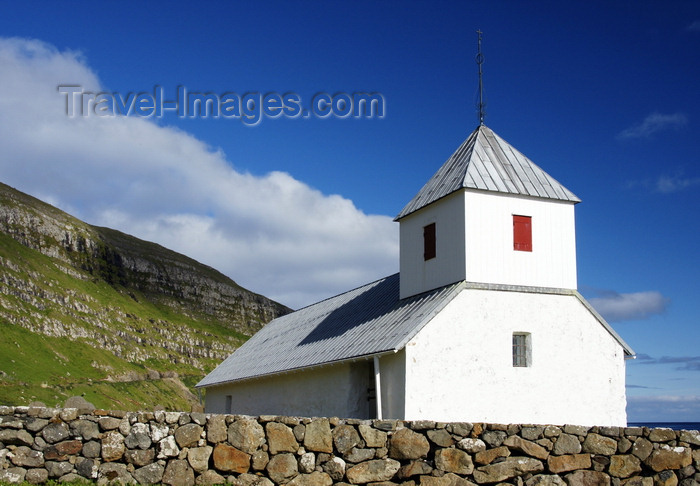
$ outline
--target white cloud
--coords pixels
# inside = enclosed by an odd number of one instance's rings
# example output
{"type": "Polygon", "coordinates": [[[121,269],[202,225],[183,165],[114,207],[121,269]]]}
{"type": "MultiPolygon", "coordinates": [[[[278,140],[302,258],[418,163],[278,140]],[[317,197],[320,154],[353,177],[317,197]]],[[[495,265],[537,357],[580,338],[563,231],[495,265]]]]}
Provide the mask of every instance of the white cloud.
{"type": "Polygon", "coordinates": [[[694,21],[686,27],[687,32],[688,31],[695,32],[700,32],[700,20],[696,20],[694,21]]]}
{"type": "Polygon", "coordinates": [[[678,129],[686,125],[688,121],[687,117],[684,113],[663,114],[654,112],[650,114],[640,123],[624,130],[618,134],[618,139],[647,138],[660,131],[671,129],[678,129]]]}
{"type": "Polygon", "coordinates": [[[612,291],[599,291],[601,296],[588,299],[592,306],[607,320],[613,322],[617,321],[645,319],[653,315],[664,313],[670,301],[658,291],[650,291],[631,293],[619,293],[612,291]]]}
{"type": "Polygon", "coordinates": [[[397,271],[398,229],[389,216],[363,214],[349,199],[334,195],[326,195],[283,172],[272,172],[260,177],[234,170],[225,155],[185,132],[140,118],[112,117],[66,117],[64,96],[56,91],[59,84],[77,84],[88,90],[100,91],[100,81],[79,53],[62,51],[36,40],[0,39],[0,147],[0,178],[6,183],[56,205],[93,224],[109,226],[182,252],[227,274],[242,285],[295,308],[397,271]]]}
{"type": "Polygon", "coordinates": [[[672,176],[663,175],[658,178],[655,184],[655,191],[663,193],[672,193],[681,191],[690,187],[700,185],[700,177],[684,177],[679,174],[672,176]]]}
{"type": "Polygon", "coordinates": [[[700,415],[700,396],[627,396],[627,413],[629,422],[687,422],[696,421],[700,415]]]}

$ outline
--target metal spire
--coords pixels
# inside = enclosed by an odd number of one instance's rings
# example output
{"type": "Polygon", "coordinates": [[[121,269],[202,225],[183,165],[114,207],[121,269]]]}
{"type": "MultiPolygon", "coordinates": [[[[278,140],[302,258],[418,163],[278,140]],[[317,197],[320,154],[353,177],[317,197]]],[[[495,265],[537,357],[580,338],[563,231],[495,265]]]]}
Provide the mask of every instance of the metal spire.
{"type": "Polygon", "coordinates": [[[477,106],[478,110],[479,122],[480,125],[484,125],[485,109],[486,105],[483,100],[483,92],[482,65],[484,61],[484,57],[481,51],[482,32],[479,30],[477,30],[478,38],[478,52],[476,56],[476,62],[478,66],[479,70],[479,102],[477,106]]]}

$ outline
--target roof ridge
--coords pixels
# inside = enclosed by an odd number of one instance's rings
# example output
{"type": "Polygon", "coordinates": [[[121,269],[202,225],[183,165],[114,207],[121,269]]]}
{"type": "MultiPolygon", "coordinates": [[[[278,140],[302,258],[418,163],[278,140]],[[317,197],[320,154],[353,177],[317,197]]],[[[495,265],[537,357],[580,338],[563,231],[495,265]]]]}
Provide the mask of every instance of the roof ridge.
{"type": "Polygon", "coordinates": [[[453,193],[463,189],[474,189],[507,194],[558,200],[576,203],[581,202],[578,197],[526,156],[485,125],[479,125],[431,177],[395,218],[396,221],[453,193]]]}

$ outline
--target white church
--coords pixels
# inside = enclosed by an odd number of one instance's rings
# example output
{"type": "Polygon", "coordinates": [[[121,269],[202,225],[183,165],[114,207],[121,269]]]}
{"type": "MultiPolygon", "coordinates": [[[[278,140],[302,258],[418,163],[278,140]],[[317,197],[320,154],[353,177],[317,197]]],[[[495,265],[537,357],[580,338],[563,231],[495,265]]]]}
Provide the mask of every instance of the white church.
{"type": "Polygon", "coordinates": [[[481,123],[396,217],[400,227],[400,272],[273,320],[196,385],[206,388],[206,411],[211,413],[260,414],[504,423],[562,424],[626,426],[625,361],[635,353],[577,291],[576,249],[574,207],[580,199],[487,127],[481,123]]]}

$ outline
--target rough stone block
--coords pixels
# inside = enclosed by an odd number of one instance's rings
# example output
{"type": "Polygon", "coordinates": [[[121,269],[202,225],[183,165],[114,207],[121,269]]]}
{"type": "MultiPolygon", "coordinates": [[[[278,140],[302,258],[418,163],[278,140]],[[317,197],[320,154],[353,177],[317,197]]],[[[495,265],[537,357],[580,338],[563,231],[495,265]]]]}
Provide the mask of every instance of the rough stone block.
{"type": "Polygon", "coordinates": [[[455,442],[451,435],[447,430],[443,429],[439,429],[435,430],[428,430],[426,434],[429,440],[436,445],[440,447],[448,447],[452,446],[455,442]]]}
{"type": "Polygon", "coordinates": [[[476,453],[474,457],[475,462],[480,465],[487,465],[491,463],[498,458],[505,457],[509,457],[511,453],[509,448],[505,446],[501,446],[499,447],[482,451],[476,453]]]}
{"type": "MultiPolygon", "coordinates": [[[[400,463],[392,459],[380,459],[365,462],[354,466],[347,470],[346,475],[351,484],[363,484],[372,482],[387,481],[391,480],[398,471],[400,467],[400,463]]],[[[411,430],[409,429],[401,429],[404,430],[411,430]]]]}
{"type": "Polygon", "coordinates": [[[681,430],[679,436],[680,441],[690,444],[695,445],[700,445],[700,432],[696,430],[693,431],[681,430]]]}
{"type": "Polygon", "coordinates": [[[375,449],[371,448],[359,448],[353,447],[348,453],[344,454],[343,458],[348,462],[353,463],[357,463],[373,459],[375,458],[375,449]]]}
{"type": "Polygon", "coordinates": [[[269,456],[268,452],[261,450],[256,450],[251,456],[251,465],[253,470],[260,471],[264,470],[266,466],[269,461],[269,456]]]}
{"type": "Polygon", "coordinates": [[[591,428],[589,427],[574,425],[565,425],[562,429],[564,433],[581,436],[585,436],[589,430],[591,428]]]}
{"type": "Polygon", "coordinates": [[[653,478],[649,477],[643,477],[638,476],[630,478],[619,481],[621,486],[653,486],[653,478]]]}
{"type": "Polygon", "coordinates": [[[358,427],[359,432],[365,442],[367,447],[374,447],[376,448],[385,446],[387,441],[387,436],[386,432],[381,431],[374,428],[368,425],[364,424],[360,424],[358,427]]]}
{"type": "Polygon", "coordinates": [[[283,424],[275,422],[269,422],[265,424],[265,430],[270,454],[276,454],[282,452],[296,452],[299,447],[298,443],[291,428],[283,424]]]}
{"type": "Polygon", "coordinates": [[[313,420],[307,425],[306,424],[304,439],[304,447],[308,450],[318,452],[333,453],[333,440],[330,428],[330,421],[326,418],[318,418],[313,420]]]}
{"type": "Polygon", "coordinates": [[[207,440],[209,442],[215,444],[223,442],[227,439],[227,427],[224,415],[212,415],[207,420],[206,428],[207,440]]]}
{"type": "Polygon", "coordinates": [[[641,462],[635,455],[613,455],[608,470],[610,475],[620,478],[626,478],[642,471],[641,462]]]}
{"type": "Polygon", "coordinates": [[[536,459],[528,457],[508,457],[505,461],[480,467],[473,472],[473,477],[478,484],[501,482],[519,476],[526,474],[543,472],[544,468],[542,462],[536,459]]]}
{"type": "Polygon", "coordinates": [[[491,447],[497,447],[502,445],[507,435],[506,432],[499,430],[489,430],[484,432],[481,437],[485,443],[486,443],[491,447]]]}
{"type": "Polygon", "coordinates": [[[591,458],[589,454],[571,454],[573,455],[550,456],[547,461],[549,470],[554,473],[559,474],[565,472],[573,471],[581,469],[586,469],[591,467],[591,458]]]}
{"type": "Polygon", "coordinates": [[[316,471],[309,474],[300,474],[292,479],[287,483],[287,486],[330,486],[333,484],[333,480],[331,478],[328,474],[324,472],[320,472],[316,471]]]}
{"type": "Polygon", "coordinates": [[[27,470],[25,477],[25,481],[32,484],[41,484],[45,483],[48,479],[48,473],[46,469],[40,468],[31,469],[27,470]]]}
{"type": "Polygon", "coordinates": [[[218,444],[214,447],[213,454],[213,460],[214,466],[217,470],[225,472],[242,473],[247,473],[250,468],[250,455],[234,447],[224,444],[218,444]]]}
{"type": "Polygon", "coordinates": [[[653,477],[654,482],[654,486],[677,486],[678,482],[678,479],[674,472],[669,470],[665,470],[660,472],[653,477]]]}
{"type": "Polygon", "coordinates": [[[50,478],[59,478],[69,473],[73,470],[73,465],[68,462],[50,461],[46,461],[44,465],[47,471],[50,478]]]}
{"type": "Polygon", "coordinates": [[[173,486],[194,486],[195,481],[194,472],[187,462],[184,460],[171,460],[165,469],[162,480],[162,484],[173,486]]]}
{"type": "Polygon", "coordinates": [[[41,435],[46,442],[52,444],[62,441],[70,437],[70,428],[66,423],[62,422],[56,423],[51,423],[42,429],[41,435]]]}
{"type": "Polygon", "coordinates": [[[577,436],[569,434],[563,433],[556,438],[553,449],[553,454],[558,455],[572,454],[576,454],[580,453],[582,447],[580,442],[577,436]]]}
{"type": "Polygon", "coordinates": [[[119,432],[112,430],[103,436],[101,443],[101,455],[103,460],[107,462],[117,461],[122,458],[125,451],[124,438],[119,432]]]}
{"type": "MultiPolygon", "coordinates": [[[[299,470],[301,473],[308,474],[315,470],[316,463],[316,459],[314,453],[310,452],[302,454],[298,461],[299,465],[299,470]]],[[[254,460],[254,469],[256,469],[254,460]]]]}
{"type": "Polygon", "coordinates": [[[436,425],[436,421],[422,420],[417,421],[411,421],[408,425],[410,429],[417,430],[423,430],[434,429],[436,425]]]}
{"type": "Polygon", "coordinates": [[[16,466],[21,467],[37,468],[43,466],[45,461],[44,456],[40,451],[33,450],[26,446],[21,446],[16,448],[11,458],[11,462],[16,466]]]}
{"type": "Polygon", "coordinates": [[[612,438],[593,433],[591,433],[586,436],[582,448],[583,452],[610,456],[616,454],[617,450],[617,441],[612,438]]]}
{"type": "Polygon", "coordinates": [[[539,439],[543,437],[544,426],[522,426],[520,433],[523,439],[534,441],[539,439]]]}
{"type": "Polygon", "coordinates": [[[676,440],[676,432],[669,428],[655,428],[651,429],[649,434],[648,439],[653,442],[666,442],[676,440]]]}
{"type": "Polygon", "coordinates": [[[457,447],[467,452],[472,454],[484,451],[486,451],[486,444],[481,439],[473,438],[466,438],[461,440],[457,443],[457,447]]]}
{"type": "Polygon", "coordinates": [[[158,447],[158,458],[162,458],[175,457],[179,455],[180,451],[175,440],[174,436],[167,436],[160,441],[158,447]]]}
{"type": "Polygon", "coordinates": [[[212,454],[213,450],[212,446],[206,446],[200,447],[190,448],[187,453],[187,459],[190,465],[196,473],[202,473],[207,470],[209,464],[209,460],[212,454]]]}
{"type": "Polygon", "coordinates": [[[579,470],[564,477],[569,486],[611,486],[611,480],[609,476],[603,472],[583,470],[579,470]]]}
{"type": "Polygon", "coordinates": [[[473,429],[473,425],[470,423],[451,423],[446,426],[446,430],[450,433],[463,438],[468,437],[473,429]]]}
{"type": "Polygon", "coordinates": [[[298,464],[296,459],[293,454],[288,453],[284,453],[272,457],[266,467],[266,470],[270,479],[275,483],[279,484],[283,484],[287,482],[298,474],[298,464]]]}
{"type": "Polygon", "coordinates": [[[653,449],[653,444],[645,438],[640,437],[634,441],[632,449],[632,454],[639,458],[639,459],[643,461],[648,458],[651,453],[653,449]]]}
{"type": "Polygon", "coordinates": [[[249,454],[260,448],[265,441],[265,434],[262,426],[255,420],[248,418],[244,418],[233,421],[228,429],[228,440],[231,445],[240,450],[249,454]]]}
{"type": "Polygon", "coordinates": [[[221,475],[213,470],[207,470],[196,478],[195,484],[199,486],[210,486],[222,484],[226,484],[226,478],[221,475]]]}
{"type": "Polygon", "coordinates": [[[87,441],[99,438],[100,436],[100,432],[98,424],[94,422],[87,420],[80,419],[75,421],[71,422],[70,427],[71,432],[73,436],[77,438],[81,438],[87,441]]]}
{"type": "Polygon", "coordinates": [[[190,423],[179,427],[175,431],[175,440],[180,448],[191,447],[196,446],[203,432],[203,427],[192,423],[190,423]]]}
{"type": "Polygon", "coordinates": [[[154,443],[158,443],[170,435],[170,429],[168,425],[159,423],[150,423],[150,435],[151,439],[154,443]]]}
{"type": "Polygon", "coordinates": [[[147,485],[160,484],[162,481],[165,468],[161,465],[157,463],[152,463],[135,470],[131,475],[142,485],[147,485]]]}
{"type": "Polygon", "coordinates": [[[26,469],[19,467],[13,467],[6,469],[0,469],[0,481],[10,483],[20,483],[25,480],[25,478],[27,471],[26,469]]]}
{"type": "Polygon", "coordinates": [[[566,486],[566,482],[558,475],[546,475],[540,474],[532,477],[525,482],[525,486],[566,486]]]}
{"type": "Polygon", "coordinates": [[[446,472],[454,473],[463,475],[467,475],[472,473],[474,469],[473,461],[470,455],[461,450],[453,448],[438,449],[435,454],[435,464],[437,469],[446,472]]]}
{"type": "MultiPolygon", "coordinates": [[[[39,432],[45,427],[49,424],[49,421],[45,419],[33,418],[28,418],[25,425],[26,430],[34,433],[39,432]]],[[[12,428],[22,429],[23,425],[21,421],[16,421],[18,426],[12,428]]],[[[10,424],[2,423],[3,427],[6,427],[10,424]]]]}
{"type": "Polygon", "coordinates": [[[78,474],[84,478],[91,479],[96,479],[98,472],[98,465],[95,460],[91,459],[78,459],[75,464],[75,468],[78,474]]]}
{"type": "Polygon", "coordinates": [[[413,476],[422,475],[427,475],[431,473],[433,469],[426,461],[422,460],[414,460],[408,464],[401,467],[398,472],[397,477],[400,479],[405,479],[413,476]]]}
{"type": "Polygon", "coordinates": [[[389,457],[395,459],[416,459],[427,456],[430,448],[427,438],[423,435],[407,428],[397,430],[390,439],[389,457]]]}
{"type": "Polygon", "coordinates": [[[143,467],[153,462],[155,458],[155,451],[152,449],[145,450],[127,450],[124,455],[125,460],[128,464],[132,464],[136,467],[143,467]]]}
{"type": "Polygon", "coordinates": [[[680,469],[691,464],[692,460],[691,450],[689,448],[681,447],[676,447],[672,448],[663,444],[658,450],[654,450],[648,458],[644,462],[648,467],[657,472],[672,469],[680,469]]]}
{"type": "MultiPolygon", "coordinates": [[[[322,469],[335,481],[340,481],[344,478],[346,469],[346,464],[344,460],[338,457],[333,457],[323,463],[322,469]]],[[[319,454],[319,462],[323,462],[321,458],[319,454]]]]}
{"type": "Polygon", "coordinates": [[[135,483],[135,480],[129,472],[125,464],[117,463],[105,463],[100,465],[98,471],[98,483],[102,483],[104,481],[115,484],[120,483],[126,485],[135,483]]]}
{"type": "Polygon", "coordinates": [[[549,456],[549,452],[541,446],[533,442],[525,440],[518,436],[508,436],[503,442],[503,444],[513,450],[522,452],[527,455],[538,459],[545,460],[549,456]]]}
{"type": "Polygon", "coordinates": [[[112,417],[103,417],[98,420],[99,428],[103,431],[108,431],[117,429],[121,423],[120,419],[112,417]]]}

